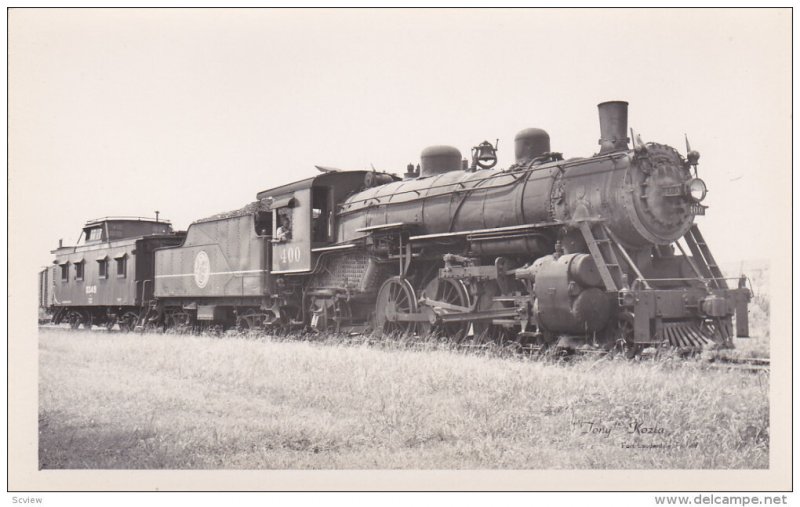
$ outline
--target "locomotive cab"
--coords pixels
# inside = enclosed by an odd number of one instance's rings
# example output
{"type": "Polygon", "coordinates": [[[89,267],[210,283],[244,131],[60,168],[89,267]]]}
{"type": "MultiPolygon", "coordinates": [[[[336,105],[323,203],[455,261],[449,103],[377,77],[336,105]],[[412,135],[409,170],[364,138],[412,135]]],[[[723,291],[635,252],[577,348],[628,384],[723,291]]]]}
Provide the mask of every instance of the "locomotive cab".
{"type": "Polygon", "coordinates": [[[329,251],[340,249],[342,245],[338,245],[334,220],[337,206],[349,195],[379,181],[394,181],[396,177],[386,174],[367,171],[331,171],[318,176],[256,194],[259,200],[267,199],[270,203],[272,234],[271,244],[272,252],[271,270],[273,274],[282,274],[305,273],[312,271],[319,256],[329,251]]]}

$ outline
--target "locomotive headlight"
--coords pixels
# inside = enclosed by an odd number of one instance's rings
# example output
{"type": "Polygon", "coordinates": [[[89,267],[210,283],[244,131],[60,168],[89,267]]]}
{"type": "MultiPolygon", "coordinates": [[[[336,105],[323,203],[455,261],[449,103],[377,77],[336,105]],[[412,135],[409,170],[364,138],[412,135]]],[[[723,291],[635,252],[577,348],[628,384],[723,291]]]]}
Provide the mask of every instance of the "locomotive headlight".
{"type": "Polygon", "coordinates": [[[701,202],[705,197],[707,193],[707,189],[706,185],[702,179],[698,178],[693,178],[687,182],[685,187],[686,193],[690,198],[696,202],[701,202]]]}

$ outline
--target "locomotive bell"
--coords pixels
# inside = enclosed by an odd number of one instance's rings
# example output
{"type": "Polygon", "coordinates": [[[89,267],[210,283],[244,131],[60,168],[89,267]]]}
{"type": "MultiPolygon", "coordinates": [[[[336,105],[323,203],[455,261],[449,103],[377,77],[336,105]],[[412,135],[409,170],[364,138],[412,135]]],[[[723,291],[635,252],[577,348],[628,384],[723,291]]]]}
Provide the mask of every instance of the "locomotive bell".
{"type": "Polygon", "coordinates": [[[540,156],[546,153],[550,152],[550,141],[549,134],[544,130],[537,128],[527,128],[517,133],[515,137],[515,158],[517,164],[522,164],[540,156]]]}
{"type": "Polygon", "coordinates": [[[459,150],[455,147],[443,145],[427,147],[421,152],[420,159],[421,165],[419,178],[423,178],[461,169],[462,165],[462,156],[459,150]]]}
{"type": "Polygon", "coordinates": [[[629,138],[627,136],[627,114],[628,102],[622,101],[609,101],[598,104],[601,137],[599,141],[601,148],[599,153],[602,154],[610,152],[628,149],[629,138]]]}
{"type": "Polygon", "coordinates": [[[473,169],[479,167],[483,169],[490,169],[496,165],[497,161],[497,156],[496,154],[497,148],[487,141],[484,141],[472,149],[473,163],[473,169]]]}

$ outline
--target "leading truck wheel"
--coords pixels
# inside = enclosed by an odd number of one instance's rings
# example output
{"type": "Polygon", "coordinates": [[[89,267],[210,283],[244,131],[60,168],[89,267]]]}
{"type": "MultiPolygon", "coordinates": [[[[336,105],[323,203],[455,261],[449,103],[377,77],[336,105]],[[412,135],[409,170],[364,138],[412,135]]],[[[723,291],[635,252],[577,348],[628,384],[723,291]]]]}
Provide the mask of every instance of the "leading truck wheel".
{"type": "MultiPolygon", "coordinates": [[[[488,343],[494,343],[499,345],[503,345],[518,338],[516,329],[493,324],[491,320],[478,320],[473,323],[473,339],[477,344],[488,343]]],[[[513,306],[513,303],[495,301],[494,298],[503,294],[496,281],[489,281],[479,285],[478,297],[476,310],[480,312],[504,309],[509,305],[513,306]]]]}
{"type": "Polygon", "coordinates": [[[623,353],[626,358],[631,359],[641,354],[643,347],[634,343],[634,315],[630,312],[623,312],[617,317],[616,336],[616,343],[617,349],[623,353]]]}
{"type": "Polygon", "coordinates": [[[398,320],[398,316],[405,314],[417,313],[417,299],[413,288],[407,279],[400,277],[393,277],[386,280],[381,287],[377,296],[375,315],[375,330],[387,334],[393,334],[397,335],[412,334],[416,331],[416,322],[398,320]]]}

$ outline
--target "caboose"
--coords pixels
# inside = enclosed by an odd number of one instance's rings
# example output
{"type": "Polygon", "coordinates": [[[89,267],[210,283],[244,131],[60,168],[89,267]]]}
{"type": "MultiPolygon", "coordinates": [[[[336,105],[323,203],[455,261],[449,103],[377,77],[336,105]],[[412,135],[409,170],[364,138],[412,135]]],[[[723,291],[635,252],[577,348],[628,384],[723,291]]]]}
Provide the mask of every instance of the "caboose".
{"type": "Polygon", "coordinates": [[[153,252],[160,247],[179,244],[184,234],[174,232],[169,221],[136,217],[106,217],[86,222],[76,246],[65,246],[60,242],[59,247],[51,252],[56,257],[46,273],[40,274],[40,304],[46,304],[53,310],[53,323],[67,322],[74,328],[101,325],[110,328],[117,324],[124,330],[132,330],[140,319],[146,302],[153,298],[154,282],[153,252]]]}

